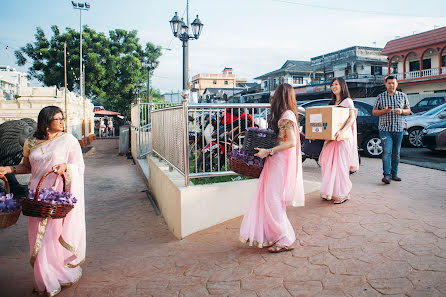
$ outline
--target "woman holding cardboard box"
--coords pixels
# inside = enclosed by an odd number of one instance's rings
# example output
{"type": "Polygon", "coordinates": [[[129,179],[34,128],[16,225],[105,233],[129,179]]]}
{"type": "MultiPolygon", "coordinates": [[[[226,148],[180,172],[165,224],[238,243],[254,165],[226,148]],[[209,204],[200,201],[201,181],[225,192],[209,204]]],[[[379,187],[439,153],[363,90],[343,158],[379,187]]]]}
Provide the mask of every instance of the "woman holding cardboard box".
{"type": "Polygon", "coordinates": [[[268,251],[274,253],[292,250],[296,237],[292,226],[286,214],[286,205],[299,206],[304,205],[304,194],[302,172],[302,164],[298,123],[297,118],[297,108],[294,90],[290,84],[280,84],[271,99],[271,116],[269,122],[269,128],[274,130],[277,134],[276,146],[271,149],[255,148],[259,151],[255,155],[262,158],[268,157],[265,162],[264,167],[259,179],[256,195],[252,199],[248,210],[243,219],[240,232],[240,240],[252,246],[263,247],[268,247],[268,251]]]}
{"type": "Polygon", "coordinates": [[[342,204],[348,200],[352,186],[349,176],[350,171],[357,171],[359,167],[359,160],[357,148],[357,140],[356,119],[357,111],[352,100],[345,80],[341,78],[336,78],[331,82],[332,98],[329,104],[350,109],[348,118],[342,127],[335,133],[334,140],[326,140],[320,154],[319,161],[321,165],[322,177],[320,192],[322,199],[327,200],[333,200],[335,204],[342,204]]]}

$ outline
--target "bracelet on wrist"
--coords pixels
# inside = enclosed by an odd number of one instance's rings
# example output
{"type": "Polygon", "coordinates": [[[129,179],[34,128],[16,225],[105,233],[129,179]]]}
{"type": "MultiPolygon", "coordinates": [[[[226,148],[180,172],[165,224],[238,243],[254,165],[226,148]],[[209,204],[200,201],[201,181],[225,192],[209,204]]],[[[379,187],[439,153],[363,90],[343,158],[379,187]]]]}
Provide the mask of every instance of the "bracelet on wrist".
{"type": "Polygon", "coordinates": [[[269,151],[269,155],[272,156],[274,155],[274,151],[272,147],[269,151]]]}

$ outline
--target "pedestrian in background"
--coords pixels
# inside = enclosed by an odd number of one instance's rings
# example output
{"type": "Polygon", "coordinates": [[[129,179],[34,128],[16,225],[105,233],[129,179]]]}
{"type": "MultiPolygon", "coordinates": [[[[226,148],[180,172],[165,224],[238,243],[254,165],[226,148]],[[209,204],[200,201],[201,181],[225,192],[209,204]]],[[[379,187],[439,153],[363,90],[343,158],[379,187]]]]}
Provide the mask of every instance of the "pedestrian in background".
{"type": "Polygon", "coordinates": [[[382,182],[386,184],[390,184],[391,180],[397,181],[401,181],[401,179],[398,175],[398,167],[400,159],[400,150],[403,136],[404,116],[411,114],[410,105],[406,94],[396,90],[398,85],[398,82],[395,76],[386,76],[385,83],[387,91],[380,94],[378,96],[373,109],[373,115],[379,116],[379,135],[381,139],[383,148],[382,160],[383,168],[383,175],[382,182]]]}
{"type": "Polygon", "coordinates": [[[104,118],[101,118],[100,121],[100,137],[104,137],[106,134],[106,126],[104,120],[104,118]]]}
{"type": "Polygon", "coordinates": [[[109,118],[108,121],[107,125],[108,127],[108,135],[109,137],[114,136],[114,130],[112,118],[109,118]]]}
{"type": "Polygon", "coordinates": [[[340,129],[335,134],[335,140],[326,140],[319,157],[319,162],[321,166],[322,178],[320,192],[321,198],[325,200],[334,200],[334,204],[341,204],[345,202],[349,199],[352,183],[349,176],[351,172],[357,171],[359,167],[359,159],[357,145],[357,132],[356,121],[357,111],[351,98],[347,84],[343,78],[335,78],[331,84],[332,98],[328,105],[334,105],[345,108],[349,108],[349,117],[340,129]]]}
{"type": "Polygon", "coordinates": [[[300,206],[304,205],[304,191],[303,184],[301,150],[297,117],[297,108],[294,90],[290,84],[280,84],[271,99],[271,115],[269,123],[269,127],[277,133],[277,139],[276,146],[271,149],[263,149],[255,148],[259,151],[255,155],[262,158],[266,158],[263,170],[259,178],[256,195],[252,199],[248,210],[242,221],[240,232],[240,240],[244,243],[248,242],[250,246],[256,246],[260,248],[267,247],[269,252],[279,252],[291,250],[296,238],[293,228],[286,214],[286,205],[300,206]]]}

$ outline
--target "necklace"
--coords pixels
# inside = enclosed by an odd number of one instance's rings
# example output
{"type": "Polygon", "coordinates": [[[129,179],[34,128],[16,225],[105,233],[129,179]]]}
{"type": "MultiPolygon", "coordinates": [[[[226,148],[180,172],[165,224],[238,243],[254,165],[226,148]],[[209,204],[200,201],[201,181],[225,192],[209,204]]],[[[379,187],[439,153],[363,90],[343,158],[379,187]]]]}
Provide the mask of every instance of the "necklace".
{"type": "MultiPolygon", "coordinates": [[[[42,157],[45,153],[44,149],[43,151],[43,146],[41,146],[41,149],[42,157]]],[[[47,141],[52,139],[58,136],[60,133],[58,133],[53,137],[49,138],[47,141]]]]}

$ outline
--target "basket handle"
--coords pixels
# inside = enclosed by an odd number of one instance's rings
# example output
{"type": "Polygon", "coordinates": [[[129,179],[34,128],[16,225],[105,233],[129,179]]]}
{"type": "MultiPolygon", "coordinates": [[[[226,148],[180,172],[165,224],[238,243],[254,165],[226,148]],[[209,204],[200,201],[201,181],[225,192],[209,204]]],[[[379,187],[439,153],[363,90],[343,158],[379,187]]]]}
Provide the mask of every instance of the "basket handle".
{"type": "Polygon", "coordinates": [[[9,194],[10,193],[10,189],[9,184],[7,179],[4,175],[0,175],[0,178],[5,182],[6,194],[9,194]]]}
{"type": "MultiPolygon", "coordinates": [[[[55,174],[53,170],[49,170],[51,171],[46,172],[42,177],[39,182],[36,188],[35,196],[34,197],[34,201],[38,201],[38,197],[39,195],[40,189],[43,183],[47,176],[53,173],[55,174]]],[[[63,190],[65,190],[66,182],[65,174],[62,174],[61,176],[63,180],[63,190]]],[[[56,181],[57,179],[59,175],[56,175],[56,181]]]]}
{"type": "Polygon", "coordinates": [[[229,156],[232,150],[233,143],[236,138],[242,134],[243,134],[247,131],[243,131],[241,132],[240,132],[237,134],[236,135],[232,140],[230,146],[229,145],[228,156],[229,156]]]}

